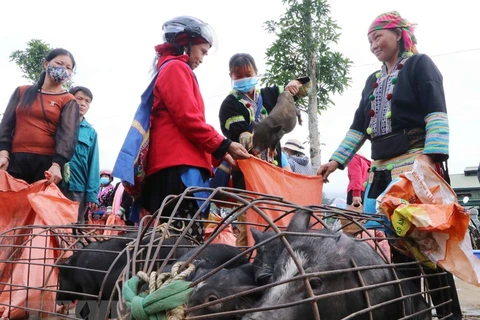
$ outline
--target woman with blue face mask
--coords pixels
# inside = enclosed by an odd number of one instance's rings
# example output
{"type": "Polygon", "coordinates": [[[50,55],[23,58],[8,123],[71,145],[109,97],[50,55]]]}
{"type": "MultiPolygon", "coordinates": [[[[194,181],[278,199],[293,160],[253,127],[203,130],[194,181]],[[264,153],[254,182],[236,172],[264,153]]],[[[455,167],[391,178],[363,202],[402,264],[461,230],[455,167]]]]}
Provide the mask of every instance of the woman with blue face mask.
{"type": "Polygon", "coordinates": [[[109,208],[111,212],[111,207],[113,202],[114,192],[114,187],[112,183],[113,180],[112,171],[108,169],[104,169],[100,171],[100,187],[98,195],[98,207],[94,205],[94,206],[90,208],[88,215],[89,220],[103,218],[101,219],[106,220],[107,216],[105,214],[109,208]]]}
{"type": "MultiPolygon", "coordinates": [[[[290,81],[285,87],[281,86],[276,86],[261,88],[256,87],[258,83],[257,68],[254,59],[250,54],[243,53],[239,53],[232,56],[229,62],[229,69],[232,82],[233,90],[224,100],[220,108],[219,115],[221,128],[224,136],[234,141],[240,142],[249,150],[251,146],[253,126],[253,122],[258,122],[267,117],[274,107],[280,94],[285,90],[289,91],[292,95],[296,95],[302,85],[301,81],[295,80],[290,81]]],[[[232,170],[233,187],[243,189],[245,189],[245,182],[242,173],[237,170],[232,170]]],[[[289,169],[288,161],[282,155],[280,143],[276,150],[276,155],[273,162],[284,169],[289,169]]]]}
{"type": "Polygon", "coordinates": [[[75,61],[71,53],[64,49],[58,48],[53,50],[48,54],[43,63],[44,71],[40,74],[38,82],[32,85],[21,86],[16,89],[12,95],[6,109],[0,125],[0,170],[5,170],[14,177],[30,183],[47,178],[48,183],[58,184],[62,179],[61,171],[64,164],[72,158],[78,138],[79,126],[79,107],[73,95],[67,92],[62,85],[71,79],[75,66],[75,61]]]}

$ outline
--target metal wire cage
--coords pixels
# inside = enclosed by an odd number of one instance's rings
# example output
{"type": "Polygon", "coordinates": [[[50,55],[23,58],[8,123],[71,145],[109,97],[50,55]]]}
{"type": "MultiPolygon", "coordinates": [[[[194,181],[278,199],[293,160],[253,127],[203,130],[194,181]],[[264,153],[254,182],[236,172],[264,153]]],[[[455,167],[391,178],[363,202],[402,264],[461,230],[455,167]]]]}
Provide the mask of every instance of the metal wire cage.
{"type": "MultiPolygon", "coordinates": [[[[19,227],[0,234],[0,314],[7,318],[26,318],[77,319],[134,318],[133,302],[124,289],[135,276],[139,277],[135,292],[137,301],[163,289],[165,285],[179,279],[188,284],[188,298],[176,310],[180,319],[323,319],[448,319],[458,303],[451,275],[413,254],[415,246],[407,240],[392,236],[388,223],[382,215],[368,215],[326,206],[303,207],[274,196],[228,188],[189,188],[183,194],[168,197],[156,213],[143,217],[139,227],[117,228],[84,225],[19,227]],[[235,247],[225,241],[225,235],[232,239],[232,228],[241,230],[235,247]],[[215,221],[206,215],[215,209],[219,215],[215,221]],[[249,239],[246,243],[238,240],[244,236],[249,239]],[[211,230],[204,236],[207,224],[211,230]],[[256,217],[255,222],[244,217],[256,217]]],[[[143,305],[142,314],[152,311],[143,305]]]]}
{"type": "MultiPolygon", "coordinates": [[[[188,234],[195,223],[216,223],[215,227],[209,238],[191,253],[181,257],[176,265],[178,274],[193,264],[197,268],[186,277],[193,289],[183,311],[188,319],[370,319],[446,319],[452,317],[452,311],[458,304],[452,276],[415,253],[415,244],[392,235],[388,221],[381,215],[370,215],[324,206],[303,207],[274,196],[228,188],[206,189],[192,188],[179,195],[165,200],[162,206],[149,222],[155,231],[160,224],[169,229],[175,222],[175,214],[184,202],[202,200],[192,219],[184,221],[184,228],[175,227],[180,240],[188,234]],[[224,259],[221,245],[217,243],[232,225],[248,232],[248,245],[238,245],[236,255],[228,251],[229,259],[224,259]],[[218,208],[229,208],[224,213],[221,220],[216,222],[201,220],[202,214],[210,204],[218,208]],[[194,195],[207,190],[211,196],[200,199],[194,195]],[[255,217],[257,222],[245,221],[244,216],[255,217]]],[[[142,262],[144,268],[138,268],[139,262],[135,256],[140,248],[133,251],[118,287],[139,271],[142,275],[169,273],[174,265],[169,256],[142,262]]],[[[120,316],[131,316],[129,308],[121,294],[117,312],[120,316]]],[[[165,232],[153,238],[160,244],[169,236],[165,232]]],[[[150,242],[151,250],[155,249],[155,244],[150,242]]],[[[151,286],[146,292],[156,289],[151,286]]]]}

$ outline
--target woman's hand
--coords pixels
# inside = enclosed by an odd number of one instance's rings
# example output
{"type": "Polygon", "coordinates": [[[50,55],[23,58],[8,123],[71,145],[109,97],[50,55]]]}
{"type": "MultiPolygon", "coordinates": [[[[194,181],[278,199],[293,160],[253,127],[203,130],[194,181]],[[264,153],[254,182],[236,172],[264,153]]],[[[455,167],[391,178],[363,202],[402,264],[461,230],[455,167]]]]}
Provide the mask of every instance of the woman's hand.
{"type": "Polygon", "coordinates": [[[323,181],[326,183],[329,183],[328,176],[338,168],[338,162],[332,160],[332,161],[322,165],[317,172],[317,175],[319,175],[323,177],[323,181]]]}
{"type": "Polygon", "coordinates": [[[231,155],[227,153],[224,158],[225,161],[233,168],[237,168],[237,164],[236,162],[231,155]]]}
{"type": "Polygon", "coordinates": [[[352,205],[355,207],[360,207],[362,204],[362,198],[360,197],[352,197],[352,205]]]}
{"type": "Polygon", "coordinates": [[[8,168],[9,162],[10,160],[9,156],[9,152],[5,150],[1,150],[3,151],[0,151],[0,170],[7,170],[8,168]]]}
{"type": "Polygon", "coordinates": [[[285,90],[289,92],[294,96],[298,93],[299,89],[302,87],[302,83],[300,81],[296,80],[292,80],[285,86],[285,90]]]}
{"type": "Polygon", "coordinates": [[[246,159],[250,157],[251,156],[245,148],[241,144],[236,142],[232,142],[229,147],[228,150],[228,154],[234,159],[246,159]]]}
{"type": "Polygon", "coordinates": [[[5,172],[8,168],[9,164],[9,158],[7,157],[0,157],[0,170],[5,170],[5,172]]]}
{"type": "Polygon", "coordinates": [[[61,169],[60,165],[54,162],[48,170],[48,171],[45,172],[45,176],[48,181],[47,180],[47,185],[51,184],[52,183],[57,184],[62,180],[61,169]]]}

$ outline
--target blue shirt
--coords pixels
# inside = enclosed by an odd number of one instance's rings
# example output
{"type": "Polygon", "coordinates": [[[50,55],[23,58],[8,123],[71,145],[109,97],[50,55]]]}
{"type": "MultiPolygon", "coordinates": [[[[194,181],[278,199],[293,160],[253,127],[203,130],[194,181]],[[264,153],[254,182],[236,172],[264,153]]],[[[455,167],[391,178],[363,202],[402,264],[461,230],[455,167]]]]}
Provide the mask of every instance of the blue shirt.
{"type": "Polygon", "coordinates": [[[63,184],[69,191],[80,192],[85,192],[87,202],[92,202],[96,203],[100,185],[99,176],[100,178],[98,142],[96,130],[83,118],[80,125],[78,140],[73,158],[68,162],[69,172],[69,177],[65,177],[63,184]]]}

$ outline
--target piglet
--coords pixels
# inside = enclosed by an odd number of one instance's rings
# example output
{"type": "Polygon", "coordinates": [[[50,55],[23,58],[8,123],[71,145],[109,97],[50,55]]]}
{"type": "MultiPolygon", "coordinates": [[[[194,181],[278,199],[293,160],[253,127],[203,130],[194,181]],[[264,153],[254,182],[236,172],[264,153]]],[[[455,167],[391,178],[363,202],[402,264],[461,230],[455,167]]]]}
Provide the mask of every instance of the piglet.
{"type": "MultiPolygon", "coordinates": [[[[196,286],[189,299],[187,305],[190,308],[238,294],[257,287],[254,277],[253,268],[252,264],[247,263],[238,267],[230,269],[222,269],[196,286]]],[[[224,312],[246,309],[253,307],[260,298],[261,292],[257,292],[250,294],[231,298],[222,302],[191,311],[186,310],[189,317],[206,315],[224,312]]],[[[241,319],[242,315],[232,314],[214,318],[214,319],[225,320],[234,320],[241,319]]],[[[200,274],[202,274],[206,271],[201,271],[200,274]]]]}
{"type": "Polygon", "coordinates": [[[278,98],[276,105],[267,117],[258,123],[254,123],[252,142],[252,149],[254,154],[259,154],[267,149],[274,150],[284,135],[285,134],[290,132],[295,128],[297,121],[297,112],[293,97],[288,91],[284,91],[278,98]]]}

